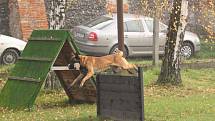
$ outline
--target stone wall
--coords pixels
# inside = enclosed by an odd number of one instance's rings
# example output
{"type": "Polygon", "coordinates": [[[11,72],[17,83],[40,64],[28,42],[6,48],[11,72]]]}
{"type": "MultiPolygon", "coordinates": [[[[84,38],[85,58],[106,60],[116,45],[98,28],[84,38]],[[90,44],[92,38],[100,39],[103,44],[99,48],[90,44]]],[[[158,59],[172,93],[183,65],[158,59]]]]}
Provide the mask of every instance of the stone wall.
{"type": "MultiPolygon", "coordinates": [[[[70,29],[77,25],[79,25],[96,17],[101,15],[106,14],[106,0],[67,0],[66,6],[65,25],[64,29],[70,29]]],[[[51,1],[53,0],[45,0],[46,10],[47,16],[49,16],[51,9],[51,1]]],[[[50,25],[50,17],[48,20],[50,25]]]]}
{"type": "Polygon", "coordinates": [[[65,27],[66,29],[70,29],[77,25],[79,25],[87,21],[91,20],[96,17],[101,15],[106,14],[106,0],[73,0],[67,4],[65,27]]]}
{"type": "Polygon", "coordinates": [[[9,35],[9,16],[7,15],[9,15],[8,0],[0,0],[0,33],[5,35],[9,35]]]}

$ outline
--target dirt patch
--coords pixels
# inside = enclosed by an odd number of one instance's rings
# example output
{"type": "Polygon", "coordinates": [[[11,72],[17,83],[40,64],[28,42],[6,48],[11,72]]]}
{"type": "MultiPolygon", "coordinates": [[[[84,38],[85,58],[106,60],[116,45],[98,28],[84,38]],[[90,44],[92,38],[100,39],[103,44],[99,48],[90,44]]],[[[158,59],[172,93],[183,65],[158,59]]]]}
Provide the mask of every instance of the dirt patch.
{"type": "Polygon", "coordinates": [[[144,96],[147,96],[151,97],[149,96],[158,97],[168,96],[177,97],[185,97],[196,94],[215,94],[215,88],[208,88],[204,89],[198,88],[190,88],[182,86],[180,87],[176,87],[172,86],[174,87],[163,86],[151,85],[144,88],[144,96]]]}
{"type": "Polygon", "coordinates": [[[199,62],[185,63],[182,64],[182,68],[196,69],[209,68],[215,68],[215,61],[213,60],[212,60],[208,62],[200,62],[202,61],[199,62]]]}

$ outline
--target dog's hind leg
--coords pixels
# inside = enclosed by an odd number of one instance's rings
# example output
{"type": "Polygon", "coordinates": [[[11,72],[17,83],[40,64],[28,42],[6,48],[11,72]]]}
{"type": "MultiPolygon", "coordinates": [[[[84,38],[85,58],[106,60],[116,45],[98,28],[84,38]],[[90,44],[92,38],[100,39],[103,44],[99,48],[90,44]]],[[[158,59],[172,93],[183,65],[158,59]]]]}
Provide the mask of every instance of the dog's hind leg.
{"type": "Polygon", "coordinates": [[[84,76],[84,74],[80,73],[78,77],[74,80],[70,86],[74,86],[74,85],[77,81],[82,79],[84,76]]]}

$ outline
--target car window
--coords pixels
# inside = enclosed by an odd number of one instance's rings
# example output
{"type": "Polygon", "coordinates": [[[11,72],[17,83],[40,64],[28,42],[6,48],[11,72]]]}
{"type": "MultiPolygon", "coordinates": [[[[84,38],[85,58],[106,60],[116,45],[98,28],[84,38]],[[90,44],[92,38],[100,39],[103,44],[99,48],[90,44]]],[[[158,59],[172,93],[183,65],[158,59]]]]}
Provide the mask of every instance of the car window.
{"type": "Polygon", "coordinates": [[[112,20],[108,20],[108,21],[100,23],[92,27],[92,28],[101,30],[106,28],[107,27],[114,22],[112,20]]]}
{"type": "MultiPolygon", "coordinates": [[[[153,20],[145,20],[146,24],[148,28],[149,32],[153,32],[153,20]]],[[[159,32],[166,31],[167,30],[167,26],[164,24],[159,22],[159,32]]]]}
{"type": "Polygon", "coordinates": [[[159,31],[162,32],[166,32],[168,27],[164,24],[163,23],[159,23],[159,28],[160,26],[159,31]]]}
{"type": "Polygon", "coordinates": [[[109,17],[103,16],[101,16],[99,17],[84,24],[84,26],[90,27],[94,27],[99,29],[100,27],[100,29],[103,28],[103,27],[108,25],[111,24],[111,23],[113,19],[109,17]]]}
{"type": "Polygon", "coordinates": [[[129,31],[127,30],[127,26],[125,22],[124,23],[123,27],[124,25],[124,32],[125,32],[129,31]]]}
{"type": "Polygon", "coordinates": [[[149,32],[153,32],[153,20],[145,20],[145,22],[149,31],[149,32]]]}
{"type": "Polygon", "coordinates": [[[123,25],[127,27],[123,29],[126,30],[128,32],[143,32],[144,30],[143,25],[141,20],[133,20],[131,21],[124,22],[126,23],[123,25]]]}

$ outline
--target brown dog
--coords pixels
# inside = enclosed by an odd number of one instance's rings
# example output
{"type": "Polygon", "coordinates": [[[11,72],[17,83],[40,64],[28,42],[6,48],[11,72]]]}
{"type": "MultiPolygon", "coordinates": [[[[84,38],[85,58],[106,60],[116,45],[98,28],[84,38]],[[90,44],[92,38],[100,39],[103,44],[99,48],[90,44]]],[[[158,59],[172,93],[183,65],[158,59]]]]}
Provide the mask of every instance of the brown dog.
{"type": "Polygon", "coordinates": [[[84,74],[80,73],[80,75],[75,79],[71,85],[72,86],[79,80],[82,78],[83,78],[81,82],[80,87],[82,87],[86,81],[94,75],[95,71],[98,72],[104,71],[105,70],[109,68],[111,67],[109,66],[115,66],[128,71],[130,74],[129,69],[135,69],[137,72],[137,68],[136,65],[132,64],[129,64],[125,58],[123,56],[123,52],[117,49],[116,51],[115,49],[115,53],[109,55],[98,57],[89,56],[79,55],[80,61],[80,65],[86,68],[87,69],[87,73],[85,77],[83,79],[84,74]]]}

